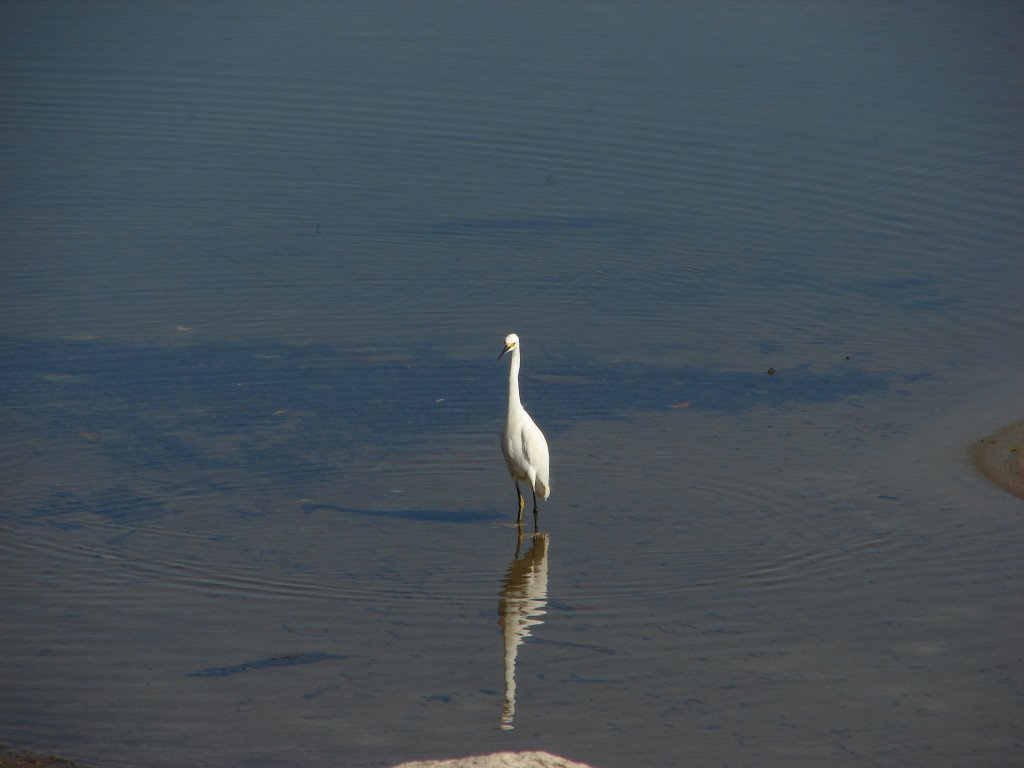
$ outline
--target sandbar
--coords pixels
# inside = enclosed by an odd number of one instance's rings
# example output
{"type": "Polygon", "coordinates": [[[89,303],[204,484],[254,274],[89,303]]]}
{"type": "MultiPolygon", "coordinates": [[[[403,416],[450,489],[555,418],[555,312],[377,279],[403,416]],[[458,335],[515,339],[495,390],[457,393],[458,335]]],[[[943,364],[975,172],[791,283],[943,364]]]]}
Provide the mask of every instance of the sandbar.
{"type": "Polygon", "coordinates": [[[969,453],[972,463],[981,474],[1006,491],[1024,500],[1024,420],[1020,420],[992,434],[977,441],[970,446],[969,453]]]}

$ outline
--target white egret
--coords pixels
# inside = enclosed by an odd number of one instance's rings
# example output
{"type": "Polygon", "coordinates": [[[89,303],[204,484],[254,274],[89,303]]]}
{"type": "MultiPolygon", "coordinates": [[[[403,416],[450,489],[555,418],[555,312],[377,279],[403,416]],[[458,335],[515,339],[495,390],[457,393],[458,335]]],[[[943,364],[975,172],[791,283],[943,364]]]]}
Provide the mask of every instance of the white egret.
{"type": "Polygon", "coordinates": [[[514,332],[505,337],[505,346],[498,359],[511,351],[507,415],[501,442],[501,447],[509,472],[515,483],[518,501],[517,522],[520,526],[525,502],[519,486],[520,480],[528,481],[533,492],[533,511],[536,531],[538,524],[537,496],[546,501],[550,493],[549,468],[549,454],[547,442],[542,432],[524,408],[520,400],[518,379],[520,367],[520,339],[514,332]]]}

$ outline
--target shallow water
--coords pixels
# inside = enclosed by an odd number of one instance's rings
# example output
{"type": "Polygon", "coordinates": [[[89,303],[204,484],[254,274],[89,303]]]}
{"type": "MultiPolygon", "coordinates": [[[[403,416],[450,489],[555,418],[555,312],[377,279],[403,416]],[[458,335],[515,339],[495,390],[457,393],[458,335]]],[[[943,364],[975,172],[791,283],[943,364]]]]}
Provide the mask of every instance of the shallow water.
{"type": "Polygon", "coordinates": [[[1021,501],[989,486],[966,462],[968,442],[1021,415],[1022,342],[1021,12],[1016,5],[626,4],[258,4],[250,6],[14,3],[0,9],[0,194],[2,229],[2,594],[0,741],[82,757],[98,766],[359,766],[504,749],[545,749],[599,765],[1012,765],[1021,757],[1021,501]],[[516,537],[514,495],[496,446],[508,370],[494,359],[508,330],[523,337],[523,398],[551,442],[553,495],[541,512],[542,538],[516,537]]]}

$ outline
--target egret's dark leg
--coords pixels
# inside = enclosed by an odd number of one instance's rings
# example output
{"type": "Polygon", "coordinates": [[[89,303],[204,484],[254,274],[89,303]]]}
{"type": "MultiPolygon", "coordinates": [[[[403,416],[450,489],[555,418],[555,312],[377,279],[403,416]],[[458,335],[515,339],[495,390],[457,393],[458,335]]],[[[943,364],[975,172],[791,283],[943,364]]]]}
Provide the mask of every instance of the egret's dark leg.
{"type": "Polygon", "coordinates": [[[517,495],[518,507],[517,519],[517,523],[521,525],[522,514],[525,506],[525,500],[520,491],[517,480],[514,480],[517,495]]]}
{"type": "Polygon", "coordinates": [[[536,499],[536,494],[535,489],[532,489],[533,495],[533,512],[535,523],[535,533],[539,531],[538,515],[538,511],[536,499]]]}

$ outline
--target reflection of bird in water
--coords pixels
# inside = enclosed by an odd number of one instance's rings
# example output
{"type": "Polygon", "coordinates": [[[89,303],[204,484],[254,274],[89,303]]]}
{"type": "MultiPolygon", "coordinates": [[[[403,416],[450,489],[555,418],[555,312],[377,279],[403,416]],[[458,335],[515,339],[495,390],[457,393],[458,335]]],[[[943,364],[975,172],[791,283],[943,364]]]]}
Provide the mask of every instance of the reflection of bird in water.
{"type": "Polygon", "coordinates": [[[546,440],[542,432],[524,408],[520,400],[518,378],[520,367],[520,344],[518,335],[512,333],[505,337],[505,347],[498,359],[511,351],[507,415],[501,442],[501,447],[509,472],[515,483],[518,501],[517,523],[521,523],[525,501],[519,487],[519,480],[527,480],[533,492],[533,511],[536,531],[538,527],[537,495],[546,500],[550,493],[549,470],[549,454],[546,440]]]}
{"type": "Polygon", "coordinates": [[[521,558],[519,554],[522,537],[520,533],[514,558],[506,572],[499,598],[499,623],[502,627],[504,646],[504,662],[505,694],[500,726],[504,731],[513,729],[516,695],[515,668],[518,648],[531,633],[530,628],[542,624],[547,600],[548,571],[547,556],[549,541],[548,534],[533,533],[530,549],[521,558]]]}

